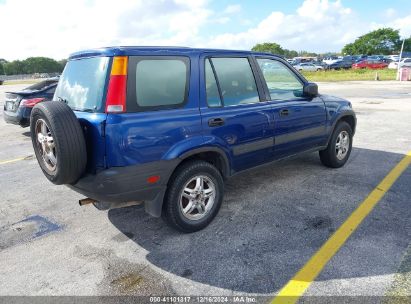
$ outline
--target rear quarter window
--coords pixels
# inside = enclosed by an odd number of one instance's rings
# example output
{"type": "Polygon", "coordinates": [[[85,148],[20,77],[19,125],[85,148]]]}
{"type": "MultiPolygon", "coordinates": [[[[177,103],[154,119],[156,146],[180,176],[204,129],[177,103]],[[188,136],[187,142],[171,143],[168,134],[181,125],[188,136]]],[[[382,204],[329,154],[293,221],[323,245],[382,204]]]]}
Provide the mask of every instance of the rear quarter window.
{"type": "Polygon", "coordinates": [[[66,102],[73,110],[93,112],[101,111],[107,76],[108,67],[110,61],[110,57],[90,57],[92,58],[87,58],[72,60],[68,61],[61,76],[53,98],[55,100],[60,100],[66,102]]]}
{"type": "Polygon", "coordinates": [[[128,81],[127,90],[127,106],[128,112],[132,112],[172,108],[177,108],[183,106],[187,100],[189,80],[190,62],[188,57],[168,56],[148,57],[136,56],[129,59],[128,81]]]}

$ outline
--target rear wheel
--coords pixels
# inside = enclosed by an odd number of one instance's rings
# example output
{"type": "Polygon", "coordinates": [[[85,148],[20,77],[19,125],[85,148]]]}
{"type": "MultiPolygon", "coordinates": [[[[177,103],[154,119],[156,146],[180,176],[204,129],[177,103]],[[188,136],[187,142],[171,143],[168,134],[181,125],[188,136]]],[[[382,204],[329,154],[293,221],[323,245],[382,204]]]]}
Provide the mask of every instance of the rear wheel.
{"type": "Polygon", "coordinates": [[[32,142],[37,160],[44,174],[49,180],[55,184],[71,184],[76,182],[80,177],[84,173],[87,161],[86,145],[84,135],[78,120],[72,110],[65,103],[54,101],[37,104],[32,110],[30,122],[30,129],[32,142]]]}
{"type": "Polygon", "coordinates": [[[349,124],[343,121],[336,126],[328,145],[326,149],[319,152],[321,162],[327,167],[338,168],[343,166],[347,161],[350,155],[352,147],[352,130],[349,124]]]}
{"type": "Polygon", "coordinates": [[[179,167],[172,177],[167,191],[163,208],[163,216],[170,226],[184,232],[194,232],[203,229],[211,222],[218,212],[223,199],[224,185],[222,177],[218,169],[209,163],[204,161],[190,161],[179,167]]]}

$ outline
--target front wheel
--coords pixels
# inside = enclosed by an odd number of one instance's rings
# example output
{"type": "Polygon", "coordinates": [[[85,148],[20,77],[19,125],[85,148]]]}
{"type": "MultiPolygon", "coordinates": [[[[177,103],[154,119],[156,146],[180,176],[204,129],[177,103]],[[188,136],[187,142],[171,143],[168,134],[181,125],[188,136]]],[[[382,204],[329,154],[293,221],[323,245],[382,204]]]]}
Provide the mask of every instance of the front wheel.
{"type": "Polygon", "coordinates": [[[321,162],[327,167],[336,168],[342,167],[347,161],[350,155],[352,148],[352,142],[353,134],[352,129],[348,123],[344,122],[340,122],[336,127],[332,135],[328,145],[326,149],[319,152],[321,162]]]}
{"type": "Polygon", "coordinates": [[[222,203],[224,190],[224,184],[223,179],[218,169],[211,164],[205,161],[195,160],[186,163],[179,167],[170,180],[163,207],[163,216],[170,226],[184,232],[194,232],[205,228],[214,218],[218,212],[222,203]]]}

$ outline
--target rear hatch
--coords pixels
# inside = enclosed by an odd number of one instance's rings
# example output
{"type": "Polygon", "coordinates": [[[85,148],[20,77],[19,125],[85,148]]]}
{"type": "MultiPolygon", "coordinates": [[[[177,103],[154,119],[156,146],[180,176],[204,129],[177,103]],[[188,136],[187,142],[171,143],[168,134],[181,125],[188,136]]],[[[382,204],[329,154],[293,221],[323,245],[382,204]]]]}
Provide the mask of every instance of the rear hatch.
{"type": "Polygon", "coordinates": [[[107,115],[104,110],[104,104],[108,75],[109,66],[111,63],[110,57],[85,57],[87,58],[73,59],[68,61],[61,76],[53,98],[53,100],[65,102],[74,112],[79,120],[85,135],[88,157],[87,170],[90,174],[106,167],[105,162],[105,123],[107,115]]]}

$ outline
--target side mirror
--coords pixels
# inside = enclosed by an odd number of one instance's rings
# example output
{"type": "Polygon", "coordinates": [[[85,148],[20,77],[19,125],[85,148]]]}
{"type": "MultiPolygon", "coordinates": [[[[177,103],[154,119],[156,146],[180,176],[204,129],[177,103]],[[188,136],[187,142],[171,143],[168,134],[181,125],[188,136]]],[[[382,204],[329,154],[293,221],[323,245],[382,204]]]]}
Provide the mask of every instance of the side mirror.
{"type": "Polygon", "coordinates": [[[306,84],[305,84],[303,88],[303,92],[304,96],[309,97],[316,97],[318,94],[318,85],[316,83],[312,83],[310,82],[306,84]]]}

